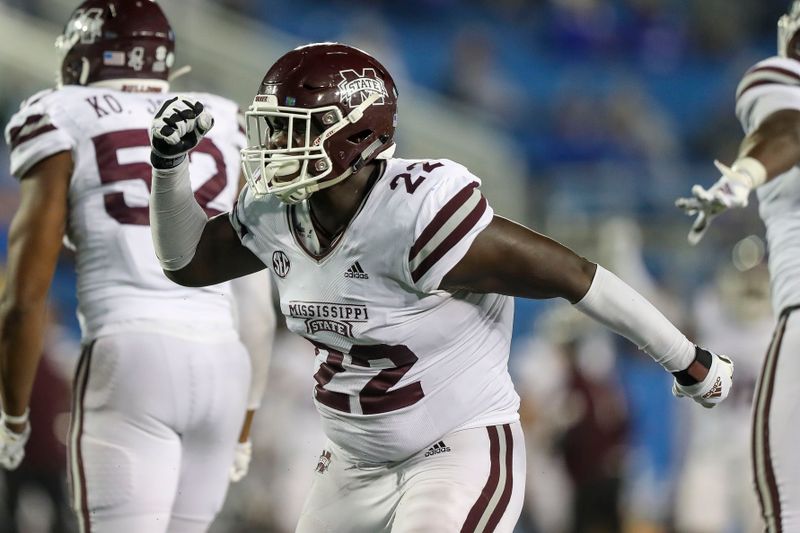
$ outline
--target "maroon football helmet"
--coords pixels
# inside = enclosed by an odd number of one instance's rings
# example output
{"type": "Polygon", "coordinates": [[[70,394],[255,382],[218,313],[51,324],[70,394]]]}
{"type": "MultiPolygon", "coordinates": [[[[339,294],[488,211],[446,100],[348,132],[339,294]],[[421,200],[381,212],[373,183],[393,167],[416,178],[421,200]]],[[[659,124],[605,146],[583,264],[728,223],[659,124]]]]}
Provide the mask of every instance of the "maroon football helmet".
{"type": "Polygon", "coordinates": [[[361,50],[339,43],[316,43],[300,47],[284,55],[268,70],[246,115],[247,148],[242,151],[243,170],[253,192],[258,196],[272,193],[287,203],[297,203],[316,191],[333,185],[343,180],[377,157],[389,157],[393,151],[395,126],[397,122],[397,91],[392,77],[376,59],[361,50]]]}
{"type": "Polygon", "coordinates": [[[112,80],[124,80],[132,87],[153,85],[165,88],[174,59],[175,38],[169,23],[158,4],[151,0],[86,0],[72,14],[63,31],[56,41],[56,48],[63,58],[59,74],[59,85],[72,84],[85,85],[112,80]],[[141,83],[145,81],[156,83],[141,83]]]}

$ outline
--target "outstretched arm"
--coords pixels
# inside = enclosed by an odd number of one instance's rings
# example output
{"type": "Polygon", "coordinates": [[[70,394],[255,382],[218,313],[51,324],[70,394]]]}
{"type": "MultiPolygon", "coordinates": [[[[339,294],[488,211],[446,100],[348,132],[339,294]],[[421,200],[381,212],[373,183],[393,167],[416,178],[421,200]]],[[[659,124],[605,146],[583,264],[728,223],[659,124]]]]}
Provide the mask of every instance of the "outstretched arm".
{"type": "Polygon", "coordinates": [[[755,129],[747,135],[741,144],[737,159],[728,167],[718,162],[714,162],[723,175],[708,190],[698,184],[692,187],[692,197],[677,199],[676,205],[690,215],[698,215],[688,236],[690,244],[696,244],[702,237],[713,219],[728,208],[747,206],[749,197],[752,190],[786,172],[800,163],[800,111],[793,109],[783,109],[771,114],[755,129]]]}
{"type": "MultiPolygon", "coordinates": [[[[741,144],[737,161],[748,157],[753,158],[763,165],[765,174],[765,181],[769,181],[789,170],[800,162],[800,111],[792,109],[786,109],[775,112],[762,122],[756,129],[746,136],[741,144]]],[[[736,162],[731,167],[737,167],[736,162]]]]}
{"type": "MultiPolygon", "coordinates": [[[[9,234],[6,283],[0,298],[0,390],[6,426],[18,434],[27,429],[27,412],[34,380],[42,353],[46,319],[47,295],[53,276],[66,226],[69,182],[72,171],[72,158],[70,152],[62,152],[42,160],[30,169],[22,179],[20,189],[20,205],[12,221],[9,234]]],[[[7,462],[5,457],[0,457],[0,463],[7,467],[17,466],[7,462]]]]}
{"type": "Polygon", "coordinates": [[[685,390],[703,405],[709,407],[725,398],[730,386],[730,374],[725,376],[718,357],[696,347],[649,302],[612,273],[590,262],[549,238],[501,217],[495,216],[490,225],[477,236],[465,257],[444,277],[441,287],[449,290],[462,289],[484,293],[492,292],[530,298],[545,298],[562,297],[574,304],[578,309],[636,344],[676,377],[679,394],[685,390]],[[717,391],[714,387],[717,375],[721,376],[723,390],[717,391]],[[703,397],[708,391],[720,395],[703,397]]]}

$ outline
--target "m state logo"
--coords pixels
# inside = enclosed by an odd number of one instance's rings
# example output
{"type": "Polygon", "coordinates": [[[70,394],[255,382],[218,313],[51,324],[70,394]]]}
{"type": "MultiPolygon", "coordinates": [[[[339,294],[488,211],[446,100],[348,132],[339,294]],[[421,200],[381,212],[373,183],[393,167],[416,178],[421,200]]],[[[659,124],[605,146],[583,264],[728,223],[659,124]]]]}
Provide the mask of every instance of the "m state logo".
{"type": "Polygon", "coordinates": [[[346,104],[349,108],[354,108],[361,104],[368,97],[374,93],[380,94],[380,98],[375,101],[373,105],[383,105],[388,94],[383,81],[377,75],[374,68],[364,68],[360,74],[352,69],[345,70],[338,72],[343,79],[338,85],[341,102],[346,104]]]}
{"type": "Polygon", "coordinates": [[[88,9],[80,9],[76,10],[74,17],[67,25],[65,35],[67,41],[74,42],[79,39],[82,44],[94,44],[96,40],[102,36],[102,27],[104,23],[102,8],[92,8],[88,9]]]}

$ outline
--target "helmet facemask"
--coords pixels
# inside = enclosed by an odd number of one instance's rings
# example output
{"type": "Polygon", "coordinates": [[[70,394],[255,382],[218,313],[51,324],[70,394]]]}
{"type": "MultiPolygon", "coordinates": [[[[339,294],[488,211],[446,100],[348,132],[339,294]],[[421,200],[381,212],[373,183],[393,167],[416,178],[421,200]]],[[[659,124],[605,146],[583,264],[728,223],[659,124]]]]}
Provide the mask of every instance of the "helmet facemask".
{"type": "Polygon", "coordinates": [[[788,13],[784,14],[778,21],[778,51],[780,56],[789,58],[800,59],[800,50],[797,49],[800,47],[800,36],[797,35],[800,30],[800,0],[795,0],[790,8],[788,13]]]}
{"type": "MultiPolygon", "coordinates": [[[[357,123],[363,116],[366,110],[382,96],[377,93],[373,93],[344,117],[340,108],[334,105],[308,109],[297,107],[277,105],[277,97],[270,95],[258,95],[245,114],[246,124],[247,147],[241,151],[241,156],[245,177],[255,196],[276,195],[283,203],[294,204],[303,201],[316,191],[330,187],[342,181],[353,173],[355,165],[351,165],[340,175],[332,177],[333,165],[330,157],[326,150],[326,141],[348,125],[357,123]],[[271,137],[276,131],[276,124],[280,124],[277,130],[285,133],[285,146],[271,147],[271,137]]],[[[367,160],[371,155],[369,146],[359,161],[367,160]]],[[[371,151],[380,147],[379,142],[371,151]]]]}

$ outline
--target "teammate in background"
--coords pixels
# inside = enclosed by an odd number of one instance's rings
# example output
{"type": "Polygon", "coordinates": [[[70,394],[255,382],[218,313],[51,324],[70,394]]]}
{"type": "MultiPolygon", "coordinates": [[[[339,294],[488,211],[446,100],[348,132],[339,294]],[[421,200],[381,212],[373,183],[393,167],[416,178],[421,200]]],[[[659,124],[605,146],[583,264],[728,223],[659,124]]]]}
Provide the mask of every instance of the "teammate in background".
{"type": "Polygon", "coordinates": [[[736,159],[730,167],[714,162],[723,175],[708,189],[694,184],[691,198],[679,198],[675,204],[697,218],[689,234],[690,243],[698,243],[714,217],[729,208],[747,206],[751,190],[757,188],[760,214],[767,228],[773,311],[778,318],[777,328],[763,364],[754,398],[752,428],[752,460],[755,483],[767,531],[800,531],[800,455],[796,453],[800,425],[786,422],[795,419],[800,406],[800,391],[794,379],[800,375],[800,359],[793,352],[800,344],[800,313],[795,312],[800,306],[800,169],[796,168],[800,160],[800,0],[795,0],[790,9],[778,22],[778,55],[759,62],[746,72],[738,87],[736,95],[736,113],[746,134],[736,159]]]}
{"type": "Polygon", "coordinates": [[[480,180],[462,166],[449,160],[393,159],[397,93],[392,77],[376,59],[357,49],[332,42],[303,46],[284,55],[269,69],[246,116],[248,146],[241,155],[248,184],[231,214],[209,219],[192,194],[187,156],[214,124],[210,111],[195,98],[171,98],[158,111],[151,127],[153,176],[150,209],[155,248],[167,276],[186,286],[206,286],[271,267],[289,329],[309,339],[316,346],[315,400],[328,441],[316,466],[316,477],[297,527],[298,532],[512,531],[521,511],[526,457],[518,415],[519,400],[507,370],[513,308],[511,295],[538,298],[561,297],[634,342],[675,375],[675,391],[711,408],[725,398],[730,391],[732,366],[728,360],[693,345],[647,301],[617,277],[542,235],[495,215],[479,190],[480,180]]]}
{"type": "MultiPolygon", "coordinates": [[[[123,533],[204,532],[222,505],[230,477],[239,478],[246,472],[248,453],[246,410],[257,407],[263,383],[251,380],[251,362],[237,331],[232,288],[227,284],[200,289],[180,287],[163,276],[151,243],[147,202],[150,182],[148,128],[154,111],[170,97],[168,78],[174,59],[174,35],[160,7],[150,0],[88,0],[75,10],[55,45],[62,57],[58,89],[39,92],[24,102],[5,130],[11,153],[11,173],[20,178],[21,202],[10,228],[7,281],[0,303],[0,381],[3,401],[0,428],[0,465],[11,470],[19,465],[30,430],[28,411],[32,383],[41,354],[46,300],[63,237],[76,251],[79,308],[83,350],[76,373],[68,451],[72,501],[82,531],[123,533]]],[[[239,151],[244,142],[235,103],[215,95],[200,94],[219,119],[219,131],[200,142],[191,160],[194,197],[210,215],[231,209],[239,187],[239,151]]],[[[267,278],[241,279],[252,298],[238,314],[256,366],[264,366],[269,356],[273,323],[267,278]]],[[[261,368],[252,374],[264,377],[261,368]]]]}

